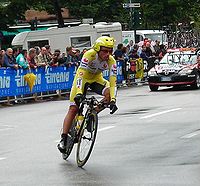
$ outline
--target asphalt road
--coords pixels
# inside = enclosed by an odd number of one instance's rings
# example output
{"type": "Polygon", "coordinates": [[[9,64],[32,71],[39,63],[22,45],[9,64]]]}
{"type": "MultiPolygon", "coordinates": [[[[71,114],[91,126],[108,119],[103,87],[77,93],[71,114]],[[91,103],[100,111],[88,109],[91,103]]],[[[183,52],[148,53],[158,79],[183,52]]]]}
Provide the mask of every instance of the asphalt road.
{"type": "Polygon", "coordinates": [[[68,161],[62,160],[61,156],[56,147],[58,141],[60,137],[60,132],[64,116],[69,104],[69,100],[53,101],[31,104],[17,105],[10,107],[0,107],[0,185],[23,186],[113,186],[199,186],[200,184],[200,118],[199,110],[200,100],[200,90],[196,90],[184,89],[179,91],[168,88],[163,88],[156,92],[150,92],[147,86],[139,86],[141,87],[123,88],[118,90],[118,105],[119,109],[116,114],[110,116],[106,110],[99,114],[99,129],[97,139],[91,157],[83,169],[77,167],[75,159],[75,148],[68,161]]]}

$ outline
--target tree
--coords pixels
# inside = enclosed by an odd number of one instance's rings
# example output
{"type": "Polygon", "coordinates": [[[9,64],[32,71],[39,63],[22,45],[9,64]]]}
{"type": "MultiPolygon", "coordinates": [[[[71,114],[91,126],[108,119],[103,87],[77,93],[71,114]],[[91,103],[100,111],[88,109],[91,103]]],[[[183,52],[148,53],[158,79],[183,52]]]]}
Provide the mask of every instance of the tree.
{"type": "MultiPolygon", "coordinates": [[[[37,10],[45,10],[51,14],[55,14],[57,18],[59,27],[63,27],[64,25],[61,12],[61,8],[69,8],[71,16],[77,19],[88,18],[93,18],[95,22],[102,21],[109,22],[118,21],[122,23],[129,23],[130,18],[129,10],[123,8],[122,4],[130,1],[126,0],[67,0],[46,0],[45,3],[41,0],[0,0],[0,17],[1,15],[0,29],[6,29],[8,25],[14,24],[17,20],[24,19],[24,15],[26,10],[33,8],[37,10]]],[[[175,24],[179,22],[186,22],[195,21],[195,25],[200,25],[200,20],[199,16],[200,11],[199,6],[199,1],[183,0],[138,0],[141,4],[140,10],[142,13],[142,23],[141,28],[162,28],[163,25],[167,25],[171,23],[175,24]]]]}
{"type": "Polygon", "coordinates": [[[200,12],[199,8],[199,4],[197,1],[185,0],[164,0],[166,1],[160,0],[156,0],[158,1],[152,0],[143,0],[142,3],[142,7],[144,14],[144,21],[147,28],[153,28],[158,27],[162,28],[163,25],[167,25],[171,23],[176,24],[180,22],[189,22],[193,20],[197,20],[197,16],[200,12]]]}
{"type": "Polygon", "coordinates": [[[1,30],[6,30],[8,29],[8,25],[12,25],[16,23],[19,20],[24,20],[25,18],[25,14],[26,10],[33,9],[31,8],[38,10],[45,10],[49,12],[49,13],[53,13],[56,15],[58,22],[59,27],[63,27],[64,26],[64,22],[62,17],[60,5],[58,0],[54,0],[54,1],[49,0],[45,1],[45,3],[44,5],[44,1],[38,0],[30,1],[32,0],[15,0],[5,1],[1,0],[0,3],[0,14],[1,18],[0,27],[1,30]]]}

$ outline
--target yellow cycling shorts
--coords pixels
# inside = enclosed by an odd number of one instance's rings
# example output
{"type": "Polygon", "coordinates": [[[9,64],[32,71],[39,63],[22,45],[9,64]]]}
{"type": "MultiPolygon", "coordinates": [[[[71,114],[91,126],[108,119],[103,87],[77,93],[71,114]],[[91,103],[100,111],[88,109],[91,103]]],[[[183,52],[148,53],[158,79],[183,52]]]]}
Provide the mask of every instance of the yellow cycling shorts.
{"type": "Polygon", "coordinates": [[[106,89],[110,87],[110,82],[103,78],[103,77],[102,73],[95,74],[90,72],[87,70],[80,68],[78,68],[78,69],[75,76],[70,94],[70,105],[75,105],[74,99],[77,94],[85,94],[87,90],[88,87],[94,92],[100,95],[104,95],[105,88],[106,89]]]}

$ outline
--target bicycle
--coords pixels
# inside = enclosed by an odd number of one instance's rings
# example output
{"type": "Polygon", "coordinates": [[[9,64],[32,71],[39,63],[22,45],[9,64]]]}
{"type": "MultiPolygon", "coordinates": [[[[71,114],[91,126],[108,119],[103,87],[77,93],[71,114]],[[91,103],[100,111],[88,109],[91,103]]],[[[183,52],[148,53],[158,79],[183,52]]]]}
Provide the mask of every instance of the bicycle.
{"type": "MultiPolygon", "coordinates": [[[[82,101],[79,105],[79,107],[77,115],[76,115],[74,121],[73,119],[72,125],[68,134],[67,142],[66,147],[66,153],[62,154],[64,160],[68,160],[67,159],[71,153],[75,143],[77,143],[76,157],[76,161],[79,168],[85,165],[91,154],[95,141],[97,133],[98,127],[98,114],[96,110],[95,111],[96,107],[103,108],[107,107],[109,109],[109,105],[97,100],[94,96],[88,98],[87,99],[85,95],[82,101]]],[[[116,110],[115,109],[111,114],[115,112],[117,109],[116,110]]]]}

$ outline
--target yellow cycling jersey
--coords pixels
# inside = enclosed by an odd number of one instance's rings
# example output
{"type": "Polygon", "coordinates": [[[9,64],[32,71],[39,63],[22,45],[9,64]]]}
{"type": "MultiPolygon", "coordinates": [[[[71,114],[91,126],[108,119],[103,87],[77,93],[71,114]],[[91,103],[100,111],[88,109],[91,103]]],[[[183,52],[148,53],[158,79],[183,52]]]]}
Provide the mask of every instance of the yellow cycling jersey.
{"type": "Polygon", "coordinates": [[[83,57],[81,61],[80,68],[86,69],[92,73],[96,74],[100,73],[105,70],[110,70],[111,75],[116,75],[116,69],[117,71],[116,62],[113,56],[110,55],[108,61],[100,61],[99,57],[98,59],[98,54],[94,49],[90,49],[90,50],[86,52],[83,56],[83,57]]]}
{"type": "Polygon", "coordinates": [[[109,80],[110,94],[111,100],[115,100],[116,98],[116,84],[117,66],[116,61],[112,55],[110,55],[108,61],[100,61],[99,57],[98,59],[98,53],[93,49],[91,49],[85,53],[82,58],[81,63],[77,72],[75,79],[77,85],[76,86],[76,93],[82,93],[82,89],[78,87],[83,87],[81,86],[77,86],[82,80],[80,79],[83,79],[88,82],[96,82],[102,84],[102,81],[103,77],[102,72],[105,70],[109,70],[109,80]]]}

